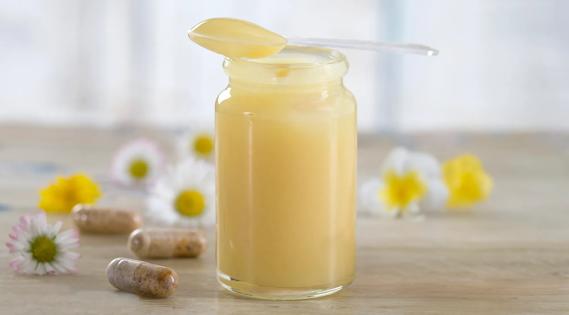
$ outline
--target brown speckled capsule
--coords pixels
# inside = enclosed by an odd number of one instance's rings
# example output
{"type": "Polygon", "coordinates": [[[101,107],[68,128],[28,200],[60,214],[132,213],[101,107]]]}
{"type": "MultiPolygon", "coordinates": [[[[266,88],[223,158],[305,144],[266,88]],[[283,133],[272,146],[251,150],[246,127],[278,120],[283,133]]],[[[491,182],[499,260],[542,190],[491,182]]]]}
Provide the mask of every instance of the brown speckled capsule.
{"type": "Polygon", "coordinates": [[[126,209],[102,208],[84,205],[78,205],[73,208],[72,217],[75,224],[82,232],[85,232],[107,234],[127,234],[138,228],[142,225],[142,218],[137,212],[126,209]]]}
{"type": "Polygon", "coordinates": [[[128,239],[128,246],[130,250],[140,258],[161,258],[184,257],[197,257],[205,251],[206,247],[206,240],[201,232],[184,229],[168,229],[154,228],[150,229],[144,228],[133,231],[128,239]]]}
{"type": "Polygon", "coordinates": [[[178,276],[175,271],[167,267],[136,260],[125,258],[116,258],[109,263],[106,270],[108,281],[117,289],[148,297],[164,298],[173,294],[177,286],[178,280],[178,276]]]}

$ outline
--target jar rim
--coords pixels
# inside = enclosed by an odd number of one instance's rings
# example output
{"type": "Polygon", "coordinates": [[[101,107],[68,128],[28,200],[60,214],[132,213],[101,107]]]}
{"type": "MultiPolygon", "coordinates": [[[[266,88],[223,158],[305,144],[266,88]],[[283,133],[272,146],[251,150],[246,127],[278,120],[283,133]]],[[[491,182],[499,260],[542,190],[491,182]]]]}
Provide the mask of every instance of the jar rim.
{"type": "Polygon", "coordinates": [[[346,57],[339,51],[327,48],[304,46],[287,45],[285,48],[275,55],[262,58],[238,58],[236,59],[226,58],[223,64],[224,70],[230,78],[248,81],[289,85],[338,80],[347,72],[348,66],[346,57]]]}
{"type": "Polygon", "coordinates": [[[226,58],[226,61],[233,62],[238,61],[261,65],[262,66],[279,66],[286,65],[290,67],[297,67],[301,68],[322,66],[337,63],[346,62],[346,58],[343,54],[336,50],[321,47],[307,46],[287,45],[278,53],[272,56],[261,58],[244,58],[234,59],[226,58]],[[305,57],[310,56],[314,58],[314,62],[302,61],[300,59],[292,62],[281,62],[285,60],[291,60],[285,57],[290,54],[301,54],[305,57]],[[316,60],[317,57],[320,60],[316,60]]]}

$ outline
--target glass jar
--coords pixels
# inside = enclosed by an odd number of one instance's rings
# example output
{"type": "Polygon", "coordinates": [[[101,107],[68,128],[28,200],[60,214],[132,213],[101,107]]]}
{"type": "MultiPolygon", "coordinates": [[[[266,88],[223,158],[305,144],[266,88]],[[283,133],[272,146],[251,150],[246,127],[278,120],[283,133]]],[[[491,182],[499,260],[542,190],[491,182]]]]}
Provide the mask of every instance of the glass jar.
{"type": "Polygon", "coordinates": [[[252,297],[268,299],[304,299],[332,294],[350,283],[354,276],[355,246],[355,205],[357,136],[355,99],[343,85],[342,78],[349,67],[345,58],[340,52],[321,48],[287,46],[284,50],[273,56],[260,59],[225,59],[224,68],[229,78],[229,85],[218,97],[216,105],[217,249],[218,279],[222,286],[233,292],[252,297]]]}

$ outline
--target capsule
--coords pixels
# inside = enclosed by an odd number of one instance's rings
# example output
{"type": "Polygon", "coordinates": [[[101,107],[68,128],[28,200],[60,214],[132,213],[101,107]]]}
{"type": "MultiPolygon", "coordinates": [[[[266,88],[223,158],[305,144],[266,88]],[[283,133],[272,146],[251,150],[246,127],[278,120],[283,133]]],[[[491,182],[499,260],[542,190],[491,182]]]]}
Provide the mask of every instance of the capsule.
{"type": "Polygon", "coordinates": [[[174,294],[178,281],[178,276],[176,272],[170,268],[163,266],[126,258],[114,258],[108,265],[106,269],[107,277],[110,284],[120,290],[147,297],[164,298],[174,294]]]}
{"type": "Polygon", "coordinates": [[[84,205],[78,205],[73,208],[72,217],[75,224],[82,232],[109,234],[127,234],[138,228],[142,225],[142,217],[136,212],[128,209],[108,208],[101,208],[84,205]]]}
{"type": "Polygon", "coordinates": [[[154,228],[150,229],[144,228],[138,229],[131,233],[128,242],[129,249],[137,256],[141,258],[162,258],[185,257],[197,257],[205,251],[206,247],[206,240],[201,232],[183,229],[166,229],[154,228]]]}

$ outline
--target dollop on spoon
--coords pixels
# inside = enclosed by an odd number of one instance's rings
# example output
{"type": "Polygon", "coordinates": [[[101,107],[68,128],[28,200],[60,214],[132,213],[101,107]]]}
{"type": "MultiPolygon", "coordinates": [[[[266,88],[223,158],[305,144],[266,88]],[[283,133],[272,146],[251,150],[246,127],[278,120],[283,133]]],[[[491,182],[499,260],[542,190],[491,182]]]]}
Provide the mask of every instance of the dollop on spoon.
{"type": "Polygon", "coordinates": [[[283,49],[287,43],[286,38],[251,22],[229,18],[212,18],[201,22],[188,31],[188,37],[197,44],[209,50],[231,58],[260,58],[269,56],[277,53],[283,49]]]}

